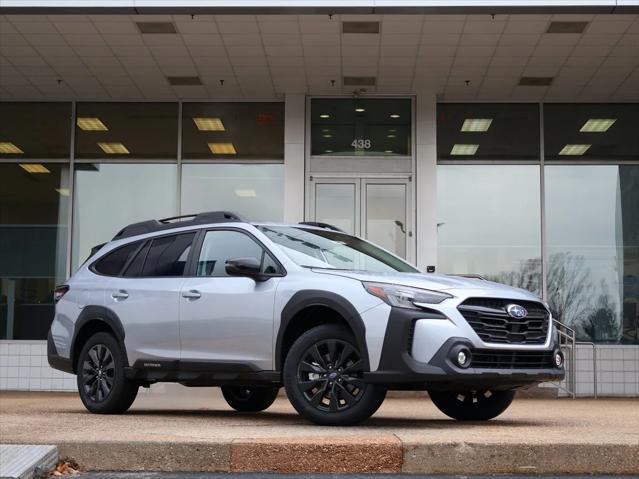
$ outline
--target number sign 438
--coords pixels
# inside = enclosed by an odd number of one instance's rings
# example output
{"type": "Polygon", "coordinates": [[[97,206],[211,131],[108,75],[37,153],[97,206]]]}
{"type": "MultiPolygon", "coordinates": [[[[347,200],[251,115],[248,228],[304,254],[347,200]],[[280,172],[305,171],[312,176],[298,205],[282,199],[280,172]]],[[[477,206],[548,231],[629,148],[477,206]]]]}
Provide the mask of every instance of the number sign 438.
{"type": "Polygon", "coordinates": [[[352,147],[356,149],[370,149],[372,145],[371,144],[371,140],[369,139],[364,139],[360,138],[358,139],[354,139],[352,143],[351,144],[352,147]]]}

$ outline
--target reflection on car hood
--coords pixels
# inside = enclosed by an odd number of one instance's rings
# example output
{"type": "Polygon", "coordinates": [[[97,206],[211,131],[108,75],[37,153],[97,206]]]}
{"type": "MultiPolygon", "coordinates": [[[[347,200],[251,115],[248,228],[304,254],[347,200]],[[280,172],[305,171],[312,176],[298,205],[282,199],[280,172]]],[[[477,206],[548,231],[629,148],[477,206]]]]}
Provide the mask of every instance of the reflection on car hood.
{"type": "Polygon", "coordinates": [[[313,268],[314,272],[318,273],[342,276],[362,281],[379,282],[440,291],[451,290],[489,290],[497,296],[506,296],[514,294],[518,297],[522,297],[535,301],[539,301],[538,297],[528,291],[498,283],[481,279],[445,275],[410,273],[376,273],[364,271],[350,271],[313,268]]]}

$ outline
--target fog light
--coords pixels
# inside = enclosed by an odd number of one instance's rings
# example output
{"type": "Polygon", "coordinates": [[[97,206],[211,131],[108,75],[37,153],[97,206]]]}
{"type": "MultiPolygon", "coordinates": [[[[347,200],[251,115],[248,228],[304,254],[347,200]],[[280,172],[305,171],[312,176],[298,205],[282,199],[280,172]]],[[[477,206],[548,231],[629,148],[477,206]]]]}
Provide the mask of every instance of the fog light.
{"type": "Polygon", "coordinates": [[[465,367],[468,361],[468,357],[465,351],[459,351],[457,355],[457,362],[461,367],[465,367]]]}
{"type": "Polygon", "coordinates": [[[563,354],[559,351],[555,353],[554,358],[555,363],[556,367],[561,367],[563,363],[563,354]]]}

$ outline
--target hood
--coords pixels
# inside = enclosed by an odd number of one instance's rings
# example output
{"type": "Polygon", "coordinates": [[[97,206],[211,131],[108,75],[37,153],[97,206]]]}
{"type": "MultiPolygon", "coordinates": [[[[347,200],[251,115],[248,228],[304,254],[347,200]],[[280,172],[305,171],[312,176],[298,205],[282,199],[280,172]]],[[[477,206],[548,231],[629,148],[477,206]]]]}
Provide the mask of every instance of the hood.
{"type": "Polygon", "coordinates": [[[388,273],[376,273],[364,271],[352,271],[321,269],[312,269],[317,273],[340,276],[362,281],[379,282],[439,291],[469,290],[478,291],[490,291],[492,295],[509,297],[513,295],[519,298],[540,301],[537,296],[525,290],[486,280],[454,276],[431,274],[407,273],[392,272],[388,273]]]}

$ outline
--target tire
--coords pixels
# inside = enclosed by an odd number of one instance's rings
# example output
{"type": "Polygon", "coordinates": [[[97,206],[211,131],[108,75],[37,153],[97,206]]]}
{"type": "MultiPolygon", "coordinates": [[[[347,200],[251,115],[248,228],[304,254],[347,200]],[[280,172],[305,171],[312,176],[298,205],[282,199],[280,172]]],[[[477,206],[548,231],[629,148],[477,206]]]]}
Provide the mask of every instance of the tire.
{"type": "Polygon", "coordinates": [[[124,372],[124,356],[119,344],[111,334],[104,332],[99,332],[90,337],[81,350],[77,365],[77,383],[80,397],[86,409],[93,413],[100,414],[121,414],[128,410],[136,398],[139,386],[136,382],[126,379],[124,372]]]}
{"type": "Polygon", "coordinates": [[[484,421],[492,419],[500,415],[509,407],[513,400],[515,395],[515,391],[486,391],[454,392],[429,392],[432,401],[439,410],[451,418],[463,421],[484,421]]]}
{"type": "Polygon", "coordinates": [[[222,387],[222,393],[227,403],[235,410],[241,412],[257,412],[265,410],[273,404],[278,394],[279,388],[255,388],[233,387],[222,387]]]}
{"type": "Polygon", "coordinates": [[[362,381],[365,364],[353,335],[347,328],[332,323],[313,328],[302,335],[296,340],[290,349],[285,360],[283,375],[284,383],[289,400],[301,416],[319,425],[336,426],[355,425],[369,418],[379,407],[385,398],[386,390],[376,385],[367,384],[362,381]]]}

